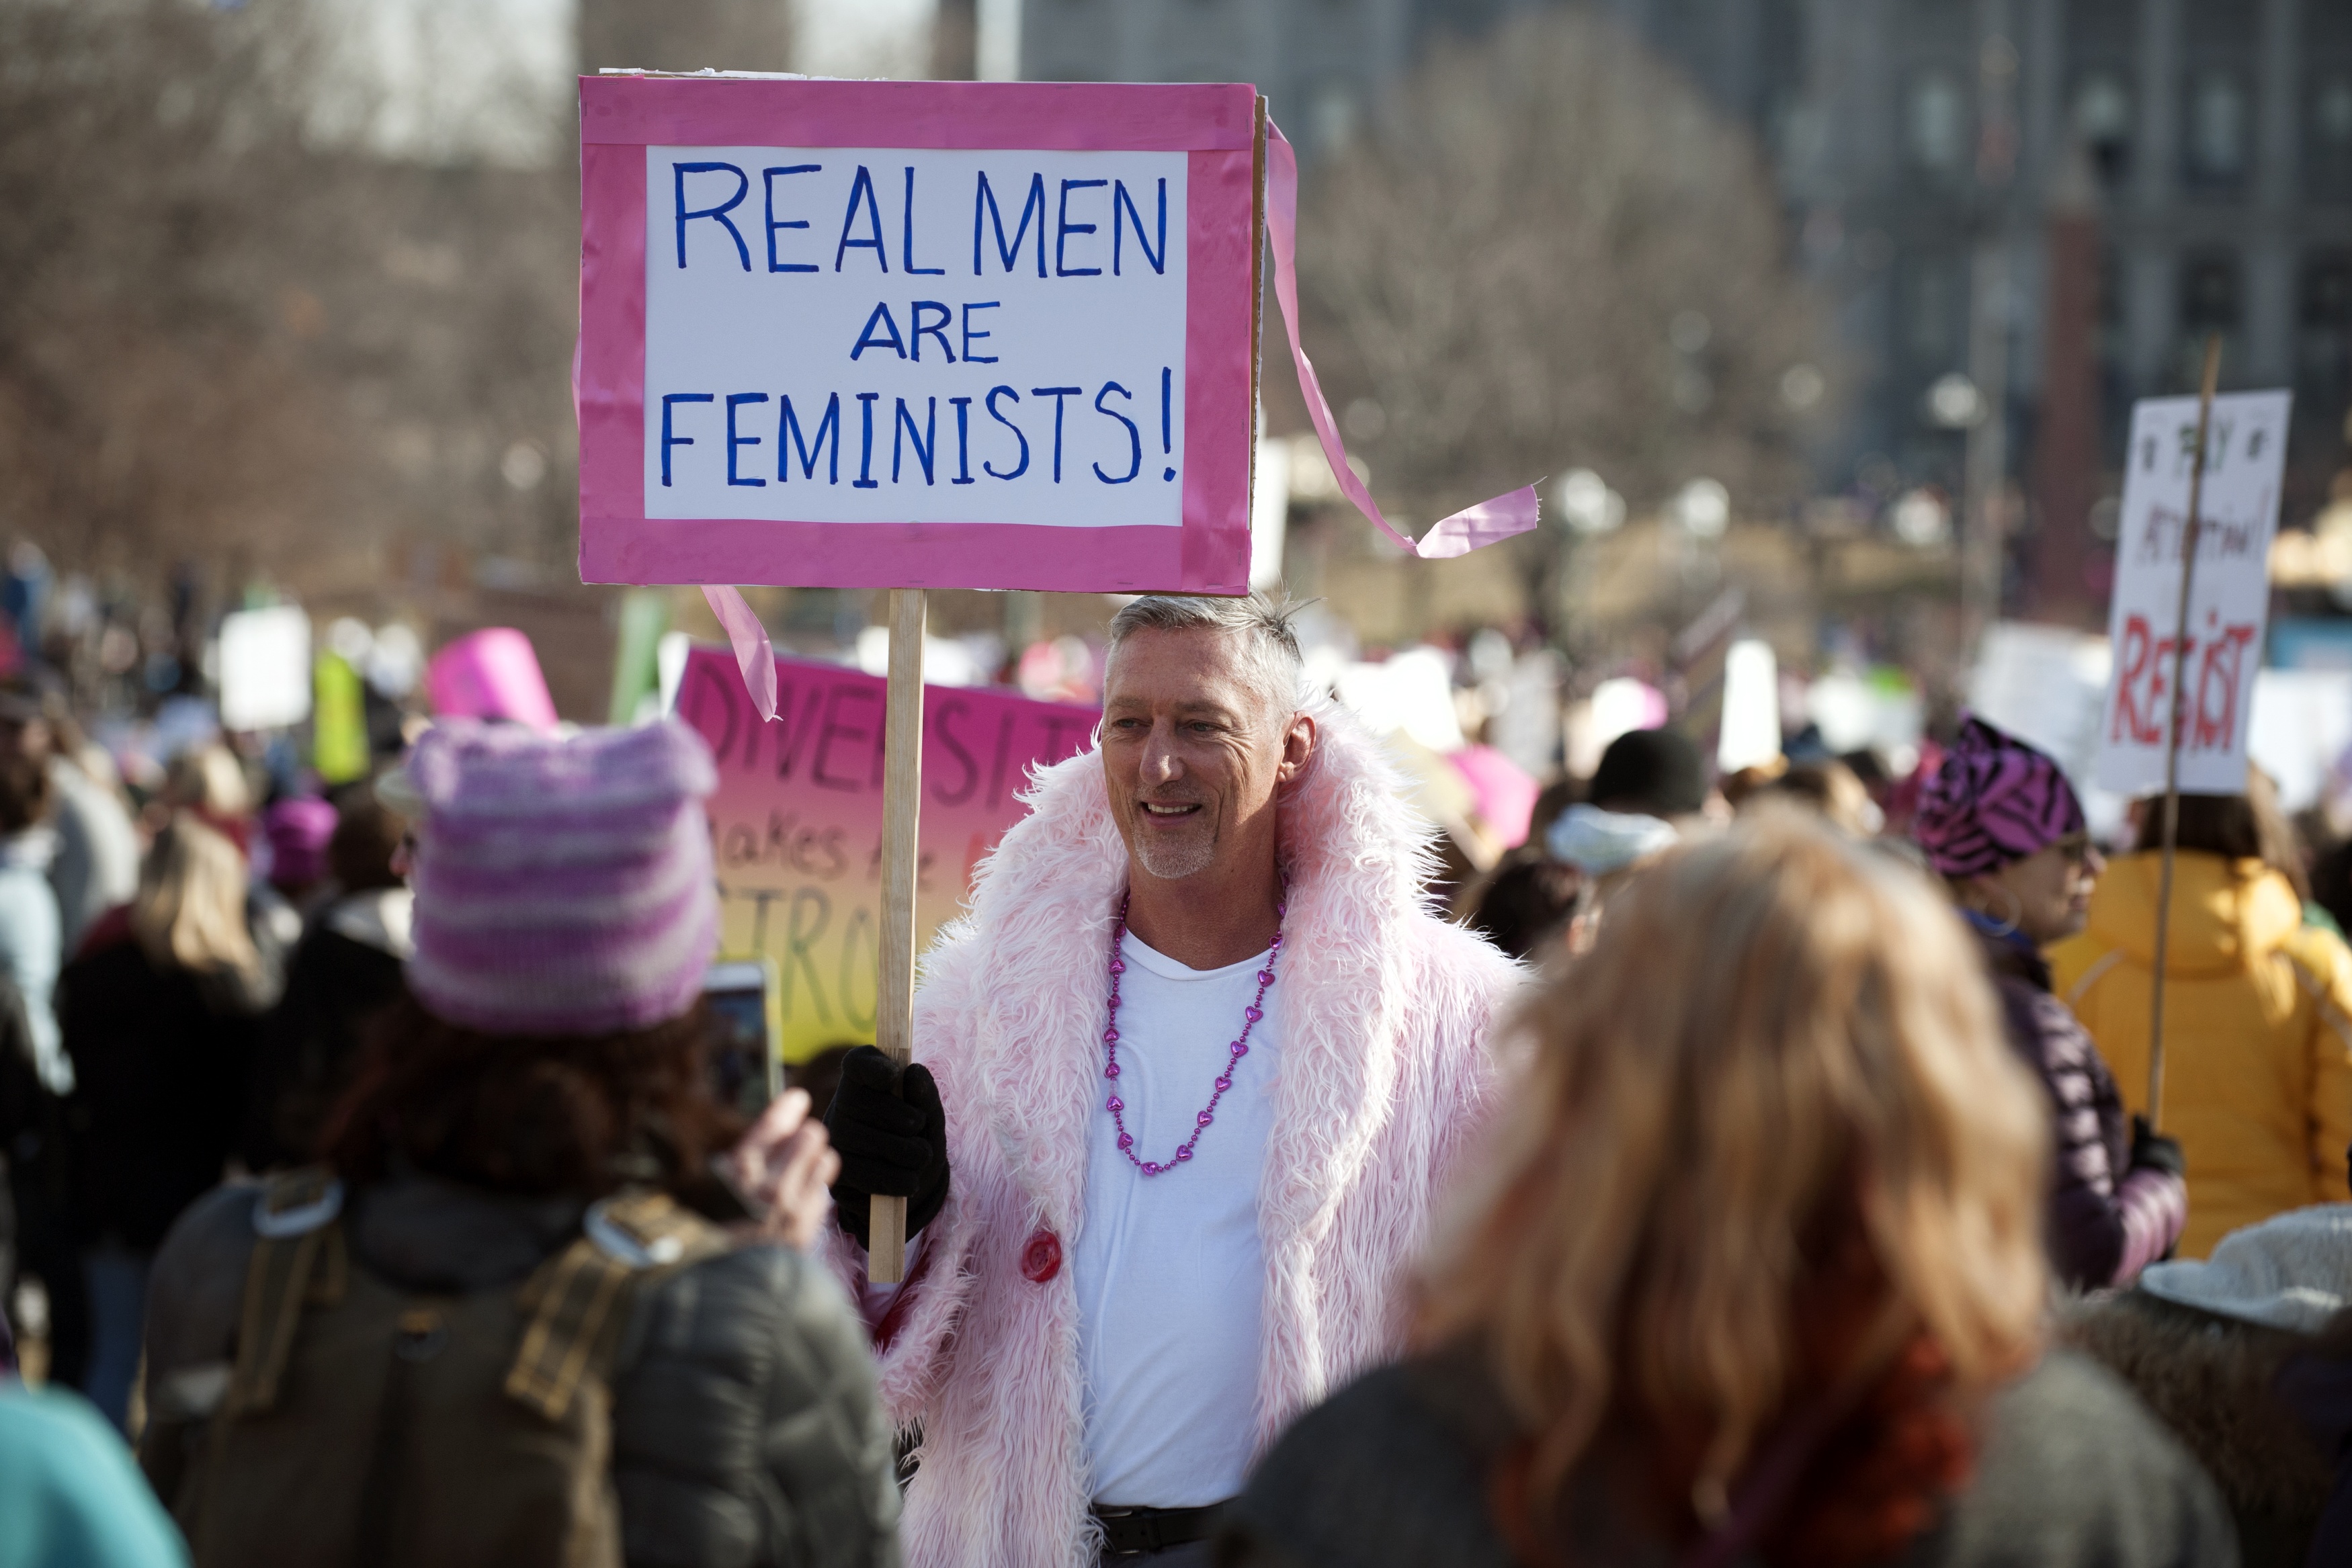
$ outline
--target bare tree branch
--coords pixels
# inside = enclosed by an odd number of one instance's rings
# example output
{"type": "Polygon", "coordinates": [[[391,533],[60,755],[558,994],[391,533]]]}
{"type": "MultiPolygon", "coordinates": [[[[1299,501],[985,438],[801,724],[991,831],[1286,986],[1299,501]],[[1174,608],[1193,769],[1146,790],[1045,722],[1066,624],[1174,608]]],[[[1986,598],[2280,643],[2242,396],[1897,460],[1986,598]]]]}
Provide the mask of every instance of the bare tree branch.
{"type": "Polygon", "coordinates": [[[1835,364],[1824,310],[1785,264],[1783,225],[1757,150],[1741,131],[1716,117],[1696,90],[1614,26],[1579,8],[1527,17],[1471,47],[1446,47],[1406,84],[1370,137],[1315,172],[1302,224],[1302,286],[1337,403],[1368,398],[1381,412],[1362,449],[1381,490],[1427,516],[1571,465],[1593,467],[1639,507],[1702,475],[1727,484],[1743,513],[1781,508],[1805,484],[1800,443],[1831,401],[1820,394],[1835,364]]]}

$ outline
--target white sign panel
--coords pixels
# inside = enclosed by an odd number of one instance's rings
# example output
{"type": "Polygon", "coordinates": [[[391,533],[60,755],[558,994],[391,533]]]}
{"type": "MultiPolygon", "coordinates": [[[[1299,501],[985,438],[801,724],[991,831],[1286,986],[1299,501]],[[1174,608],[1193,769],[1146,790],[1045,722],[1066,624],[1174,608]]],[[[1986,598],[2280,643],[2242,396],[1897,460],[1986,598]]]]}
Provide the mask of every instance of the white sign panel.
{"type": "Polygon", "coordinates": [[[284,605],[229,613],[223,617],[219,635],[217,676],[221,725],[231,731],[251,731],[293,726],[310,716],[312,692],[310,623],[306,612],[295,606],[284,605]]]}
{"type": "Polygon", "coordinates": [[[1724,674],[1724,690],[1717,748],[1717,768],[1725,773],[1768,763],[1781,756],[1782,741],[1780,721],[1780,695],[1776,656],[1769,643],[1756,638],[1734,642],[1727,652],[1724,674]]]}
{"type": "Polygon", "coordinates": [[[2333,767],[2352,744],[2352,669],[2267,669],[2261,671],[2252,704],[2249,748],[2253,762],[2270,774],[2277,784],[2281,807],[2291,812],[2326,803],[2333,767]]]}
{"type": "Polygon", "coordinates": [[[2163,787],[2177,643],[2184,644],[2179,785],[2188,792],[2231,794],[2244,789],[2255,677],[2261,663],[2268,598],[2267,563],[2277,519],[2290,401],[2285,391],[2225,395],[2214,401],[2206,450],[2198,550],[2186,628],[2179,622],[2183,541],[2196,442],[2198,399],[2142,400],[2134,406],[2110,622],[2114,664],[2102,712],[2095,778],[2100,787],[2131,795],[2163,787]]]}
{"type": "Polygon", "coordinates": [[[928,148],[646,147],[644,495],[646,518],[1180,527],[1182,521],[1187,300],[1187,154],[1181,152],[973,152],[928,148]]]}

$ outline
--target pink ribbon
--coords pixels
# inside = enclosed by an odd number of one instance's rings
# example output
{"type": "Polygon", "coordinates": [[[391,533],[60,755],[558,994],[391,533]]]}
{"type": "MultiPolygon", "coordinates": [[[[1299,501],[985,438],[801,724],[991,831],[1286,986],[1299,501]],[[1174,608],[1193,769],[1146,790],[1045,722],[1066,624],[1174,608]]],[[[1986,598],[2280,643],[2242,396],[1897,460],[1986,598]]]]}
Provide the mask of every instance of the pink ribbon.
{"type": "Polygon", "coordinates": [[[1267,229],[1274,254],[1276,294],[1283,315],[1300,390],[1337,484],[1360,512],[1393,541],[1423,559],[1448,559],[1535,528],[1539,518],[1539,500],[1532,485],[1473,506],[1439,521],[1417,542],[1388,521],[1349,465],[1345,448],[1299,334],[1296,262],[1297,162],[1293,147],[1269,119],[1267,229]]]}
{"type": "MultiPolygon", "coordinates": [[[[1299,333],[1296,267],[1297,172],[1295,150],[1277,127],[1269,120],[1267,230],[1275,262],[1275,286],[1304,401],[1338,486],[1366,518],[1403,549],[1424,559],[1449,559],[1535,528],[1539,519],[1539,499],[1532,485],[1469,507],[1439,521],[1417,541],[1388,521],[1349,465],[1345,447],[1299,333]]],[[[778,682],[772,649],[763,625],[735,587],[705,585],[701,591],[730,642],[752,705],[764,722],[776,715],[778,682]]],[[[575,353],[574,392],[578,399],[580,366],[575,353]]]]}
{"type": "Polygon", "coordinates": [[[778,678],[774,654],[764,626],[736,587],[706,585],[701,589],[707,602],[729,637],[753,707],[763,722],[773,720],[777,713],[778,678]]]}

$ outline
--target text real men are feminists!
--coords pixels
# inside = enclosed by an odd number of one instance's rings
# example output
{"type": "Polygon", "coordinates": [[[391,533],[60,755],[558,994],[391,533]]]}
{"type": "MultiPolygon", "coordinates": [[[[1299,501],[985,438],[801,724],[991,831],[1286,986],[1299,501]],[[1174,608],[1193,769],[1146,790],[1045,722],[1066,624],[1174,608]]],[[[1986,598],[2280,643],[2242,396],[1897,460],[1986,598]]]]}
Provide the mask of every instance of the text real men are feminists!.
{"type": "MultiPolygon", "coordinates": [[[[1063,179],[1050,225],[1045,177],[1032,172],[1011,232],[988,174],[975,175],[971,276],[983,277],[991,250],[1002,275],[1014,272],[1025,246],[1034,252],[1036,278],[1077,278],[1120,275],[1139,263],[1164,276],[1168,253],[1168,192],[1164,177],[1140,201],[1122,179],[1063,179]],[[1052,228],[1052,271],[1047,270],[1047,228],[1052,228]]],[[[761,459],[746,453],[769,442],[760,427],[772,429],[775,482],[814,481],[822,461],[827,485],[839,485],[845,423],[841,391],[827,391],[821,413],[812,394],[796,406],[791,394],[752,391],[725,394],[721,441],[729,486],[761,487],[768,483],[761,459]],[[772,400],[777,406],[772,424],[761,418],[772,400]]],[[[906,299],[903,319],[887,298],[878,299],[845,355],[853,365],[870,350],[921,364],[927,338],[946,364],[998,364],[986,312],[1001,308],[999,300],[906,299]]],[[[955,426],[950,485],[1019,479],[1034,459],[1030,436],[1018,421],[1024,392],[1002,382],[979,394],[948,396],[955,426]],[[975,402],[1001,431],[983,426],[976,467],[971,413],[975,402]]],[[[723,228],[742,272],[753,272],[754,249],[736,220],[751,190],[751,172],[728,162],[673,162],[676,267],[688,267],[688,225],[699,220],[723,228]],[[689,206],[689,200],[709,200],[710,183],[728,193],[708,205],[689,206]]],[[[908,398],[898,396],[890,416],[888,481],[936,484],[946,455],[939,449],[939,396],[924,397],[919,421],[908,398]]],[[[857,164],[829,269],[871,265],[883,277],[892,270],[873,173],[857,164]]],[[[1117,426],[1111,467],[1089,460],[1083,469],[1105,485],[1130,484],[1144,469],[1144,442],[1134,390],[1108,379],[1092,392],[1091,410],[1117,426]]],[[[778,217],[779,182],[823,172],[822,162],[760,168],[766,271],[776,274],[815,273],[824,263],[794,258],[794,241],[779,236],[812,228],[807,217],[778,217]]],[[[661,485],[672,486],[675,449],[699,444],[679,427],[694,405],[719,403],[716,392],[684,392],[661,395],[661,485]]],[[[904,277],[946,277],[947,267],[919,266],[915,214],[917,170],[904,168],[898,270],[904,277]]],[[[1064,481],[1066,401],[1088,396],[1083,384],[1027,388],[1029,400],[1052,402],[1051,481],[1064,481]]],[[[851,392],[858,406],[856,488],[875,488],[877,392],[851,392]]],[[[1158,427],[1163,459],[1172,449],[1172,367],[1157,367],[1158,427]]],[[[1177,468],[1163,463],[1162,481],[1175,480],[1177,468]]]]}

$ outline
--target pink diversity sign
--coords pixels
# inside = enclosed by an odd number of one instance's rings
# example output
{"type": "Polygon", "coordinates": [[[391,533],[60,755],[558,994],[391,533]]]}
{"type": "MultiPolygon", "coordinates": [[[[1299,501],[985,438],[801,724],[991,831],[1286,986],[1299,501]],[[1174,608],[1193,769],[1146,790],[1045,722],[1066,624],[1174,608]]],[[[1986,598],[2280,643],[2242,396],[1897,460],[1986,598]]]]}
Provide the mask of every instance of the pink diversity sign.
{"type": "Polygon", "coordinates": [[[1266,145],[1260,99],[1250,86],[857,82],[627,75],[582,78],[582,327],[574,384],[581,434],[581,574],[586,581],[1236,593],[1247,591],[1258,282],[1266,145]]]}
{"type": "MultiPolygon", "coordinates": [[[[782,988],[782,1055],[798,1061],[828,1045],[875,1040],[883,811],[885,681],[837,665],[780,658],[774,721],[762,722],[728,651],[698,647],[688,655],[676,710],[711,746],[719,780],[710,808],[714,859],[722,901],[722,950],[732,956],[767,955],[777,963],[782,988]]],[[[916,904],[918,951],[963,905],[976,864],[1025,810],[1019,798],[1034,768],[1066,758],[1087,746],[1100,710],[994,690],[930,687],[924,701],[922,790],[916,904]]]]}

